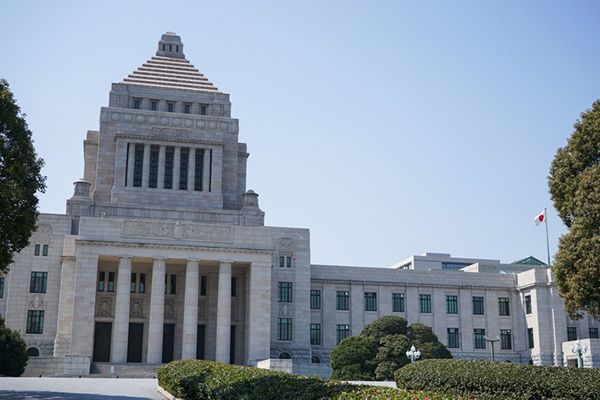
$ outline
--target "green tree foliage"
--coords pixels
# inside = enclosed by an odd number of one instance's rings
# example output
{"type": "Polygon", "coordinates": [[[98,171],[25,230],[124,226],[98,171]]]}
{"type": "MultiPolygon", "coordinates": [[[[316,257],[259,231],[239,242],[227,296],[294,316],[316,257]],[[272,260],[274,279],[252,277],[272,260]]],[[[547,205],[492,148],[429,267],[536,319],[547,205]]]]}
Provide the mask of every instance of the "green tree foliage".
{"type": "Polygon", "coordinates": [[[581,119],[575,123],[574,130],[565,147],[559,148],[550,168],[549,183],[550,194],[561,219],[570,230],[561,237],[553,268],[559,291],[565,302],[565,308],[571,318],[580,318],[582,311],[587,311],[596,318],[600,318],[600,100],[596,100],[591,108],[581,114],[581,119]]]}
{"type": "Polygon", "coordinates": [[[35,193],[45,191],[45,178],[40,174],[43,164],[43,160],[37,157],[32,141],[32,135],[23,116],[13,97],[8,84],[5,80],[0,80],[0,273],[5,272],[13,259],[13,254],[21,250],[29,244],[29,239],[36,227],[38,200],[35,193]]]}
{"type": "Polygon", "coordinates": [[[333,371],[332,378],[336,379],[353,380],[373,380],[375,368],[376,367],[375,358],[378,347],[378,341],[373,338],[365,336],[352,336],[341,341],[330,354],[330,360],[333,371]]]}
{"type": "Polygon", "coordinates": [[[360,336],[352,337],[343,340],[331,353],[331,364],[333,371],[332,377],[337,379],[354,380],[389,380],[393,379],[395,371],[409,363],[406,353],[413,344],[421,351],[421,359],[438,358],[452,358],[451,354],[444,345],[440,343],[430,327],[420,323],[416,323],[408,327],[405,318],[393,316],[386,316],[375,321],[364,328],[360,336]]]}
{"type": "Polygon", "coordinates": [[[10,329],[5,326],[4,319],[0,316],[0,376],[19,376],[23,373],[27,363],[26,344],[18,332],[10,329]]]}

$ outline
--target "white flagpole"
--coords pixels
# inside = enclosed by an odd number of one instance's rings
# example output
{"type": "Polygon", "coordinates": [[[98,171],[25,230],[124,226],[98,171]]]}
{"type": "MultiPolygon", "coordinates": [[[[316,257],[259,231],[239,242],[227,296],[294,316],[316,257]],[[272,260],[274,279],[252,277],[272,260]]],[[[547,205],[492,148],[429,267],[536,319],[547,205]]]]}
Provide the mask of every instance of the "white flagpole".
{"type": "Polygon", "coordinates": [[[547,248],[547,253],[548,267],[551,267],[550,260],[550,253],[549,242],[548,223],[548,217],[547,210],[548,209],[544,208],[544,216],[545,216],[544,220],[546,227],[547,248]]]}

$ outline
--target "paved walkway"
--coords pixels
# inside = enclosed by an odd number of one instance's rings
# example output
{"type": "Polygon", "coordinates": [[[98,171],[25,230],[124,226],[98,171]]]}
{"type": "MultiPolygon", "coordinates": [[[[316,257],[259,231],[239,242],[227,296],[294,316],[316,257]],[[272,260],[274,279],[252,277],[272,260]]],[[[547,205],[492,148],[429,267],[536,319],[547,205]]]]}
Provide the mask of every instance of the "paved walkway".
{"type": "Polygon", "coordinates": [[[143,400],[150,399],[154,400],[163,399],[156,390],[157,384],[157,379],[122,379],[100,378],[0,378],[0,400],[39,400],[43,399],[54,400],[143,400]]]}

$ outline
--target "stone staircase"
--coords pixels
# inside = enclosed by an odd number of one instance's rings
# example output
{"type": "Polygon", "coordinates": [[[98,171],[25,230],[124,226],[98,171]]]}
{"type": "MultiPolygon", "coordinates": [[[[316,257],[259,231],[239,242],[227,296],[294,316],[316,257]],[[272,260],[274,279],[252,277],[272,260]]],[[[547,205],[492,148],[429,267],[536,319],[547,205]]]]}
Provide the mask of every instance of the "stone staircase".
{"type": "Polygon", "coordinates": [[[92,377],[103,377],[126,378],[156,378],[156,370],[161,365],[145,364],[121,364],[103,363],[93,362],[91,365],[90,372],[92,377]]]}

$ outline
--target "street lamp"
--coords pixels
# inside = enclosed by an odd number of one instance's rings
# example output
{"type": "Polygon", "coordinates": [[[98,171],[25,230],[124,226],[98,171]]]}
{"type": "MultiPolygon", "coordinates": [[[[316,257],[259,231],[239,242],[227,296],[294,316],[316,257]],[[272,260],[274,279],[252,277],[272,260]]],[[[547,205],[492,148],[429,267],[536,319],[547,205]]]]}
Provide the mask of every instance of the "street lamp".
{"type": "Polygon", "coordinates": [[[411,350],[406,351],[406,355],[411,361],[411,363],[413,363],[418,359],[420,358],[421,353],[420,351],[416,349],[414,345],[412,345],[410,349],[411,350]]]}
{"type": "Polygon", "coordinates": [[[485,336],[484,335],[484,340],[487,342],[491,343],[491,348],[492,362],[496,361],[495,360],[494,344],[500,341],[500,337],[496,337],[496,339],[489,339],[485,336]]]}
{"type": "Polygon", "coordinates": [[[583,358],[582,354],[587,352],[587,345],[583,344],[582,346],[579,340],[575,343],[575,344],[571,346],[571,349],[572,353],[577,355],[577,363],[578,368],[583,368],[583,358]]]}

